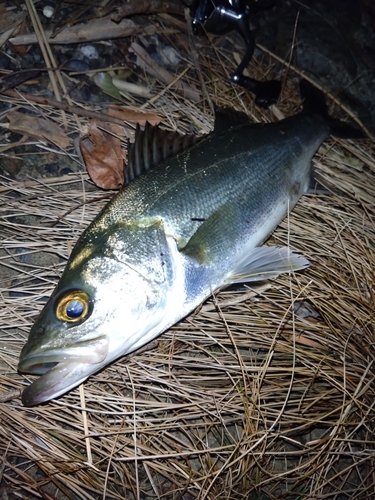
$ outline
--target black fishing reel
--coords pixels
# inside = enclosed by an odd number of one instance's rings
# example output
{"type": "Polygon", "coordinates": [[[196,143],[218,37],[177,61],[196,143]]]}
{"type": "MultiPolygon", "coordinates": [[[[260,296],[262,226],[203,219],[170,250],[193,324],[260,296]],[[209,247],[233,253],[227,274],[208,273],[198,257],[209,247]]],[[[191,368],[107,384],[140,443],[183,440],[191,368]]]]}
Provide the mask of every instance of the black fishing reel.
{"type": "Polygon", "coordinates": [[[258,11],[270,8],[275,5],[276,0],[185,0],[185,3],[190,7],[193,18],[193,28],[196,33],[200,33],[202,26],[207,31],[216,35],[223,35],[234,29],[236,29],[244,39],[246,46],[246,52],[240,64],[232,76],[231,81],[249,90],[255,94],[255,103],[260,106],[265,108],[277,101],[281,90],[281,83],[276,80],[271,80],[264,82],[243,75],[244,70],[250,62],[254,52],[255,44],[255,40],[250,30],[249,21],[258,11]]]}

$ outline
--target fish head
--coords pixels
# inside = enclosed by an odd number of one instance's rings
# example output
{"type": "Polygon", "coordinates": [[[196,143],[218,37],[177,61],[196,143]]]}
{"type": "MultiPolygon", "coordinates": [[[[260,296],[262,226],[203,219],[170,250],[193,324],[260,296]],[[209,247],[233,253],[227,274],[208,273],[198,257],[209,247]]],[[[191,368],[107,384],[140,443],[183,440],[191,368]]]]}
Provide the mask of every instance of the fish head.
{"type": "Polygon", "coordinates": [[[163,318],[165,301],[163,267],[159,253],[147,256],[139,256],[138,262],[122,252],[107,251],[114,238],[109,238],[105,251],[91,252],[90,256],[77,264],[76,254],[70,260],[56,288],[31,329],[28,340],[21,353],[18,368],[20,372],[41,376],[23,391],[22,400],[26,406],[32,406],[62,395],[117,358],[145,344],[155,336],[153,332],[163,318]]]}

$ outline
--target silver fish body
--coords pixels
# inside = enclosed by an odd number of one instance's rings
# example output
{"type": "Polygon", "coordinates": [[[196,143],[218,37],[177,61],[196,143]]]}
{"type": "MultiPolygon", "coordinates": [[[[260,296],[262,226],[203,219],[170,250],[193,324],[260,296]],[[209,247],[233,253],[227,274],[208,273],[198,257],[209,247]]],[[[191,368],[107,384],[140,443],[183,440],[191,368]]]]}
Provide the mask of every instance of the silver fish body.
{"type": "Polygon", "coordinates": [[[102,211],[81,236],[72,253],[60,281],[33,327],[20,357],[19,371],[42,376],[23,391],[24,405],[34,405],[61,395],[116,359],[144,345],[192,311],[215,290],[229,284],[275,277],[282,272],[305,268],[309,262],[285,248],[260,246],[308,189],[311,159],[320,145],[329,135],[329,128],[319,116],[303,113],[272,124],[241,124],[225,132],[212,134],[182,153],[164,161],[121,191],[102,211]]]}

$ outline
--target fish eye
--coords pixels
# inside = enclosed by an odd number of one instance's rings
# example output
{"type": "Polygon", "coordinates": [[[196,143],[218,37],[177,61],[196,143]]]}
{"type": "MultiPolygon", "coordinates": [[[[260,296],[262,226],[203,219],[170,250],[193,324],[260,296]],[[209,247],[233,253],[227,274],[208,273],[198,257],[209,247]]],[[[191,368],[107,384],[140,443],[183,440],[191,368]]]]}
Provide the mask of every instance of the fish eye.
{"type": "Polygon", "coordinates": [[[56,315],[57,319],[67,322],[77,322],[85,318],[89,311],[90,298],[86,292],[77,290],[79,291],[71,291],[62,296],[58,302],[56,308],[56,315]]]}

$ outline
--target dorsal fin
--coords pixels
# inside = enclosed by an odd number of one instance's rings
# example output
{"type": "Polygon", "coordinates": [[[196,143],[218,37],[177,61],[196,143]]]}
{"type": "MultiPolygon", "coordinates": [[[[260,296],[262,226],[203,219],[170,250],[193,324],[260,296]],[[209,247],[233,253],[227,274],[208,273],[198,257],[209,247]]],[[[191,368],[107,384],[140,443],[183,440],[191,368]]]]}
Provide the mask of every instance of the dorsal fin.
{"type": "Polygon", "coordinates": [[[250,123],[250,119],[245,113],[235,110],[231,108],[221,108],[215,106],[215,116],[214,133],[220,133],[228,130],[234,127],[250,123]]]}
{"type": "MultiPolygon", "coordinates": [[[[129,145],[128,154],[128,163],[125,169],[125,180],[124,185],[128,184],[157,165],[161,161],[187,149],[199,141],[202,137],[191,134],[182,135],[175,132],[171,132],[163,130],[147,122],[143,131],[137,123],[134,143],[129,145]]],[[[215,118],[214,133],[219,133],[239,125],[249,123],[249,117],[244,113],[228,108],[215,108],[215,118]]]]}
{"type": "Polygon", "coordinates": [[[201,139],[202,137],[190,134],[183,135],[173,132],[162,130],[157,126],[152,126],[147,121],[143,131],[137,123],[134,143],[129,145],[128,156],[128,164],[125,169],[125,180],[124,185],[128,184],[136,178],[150,170],[163,160],[187,149],[201,139]]]}

